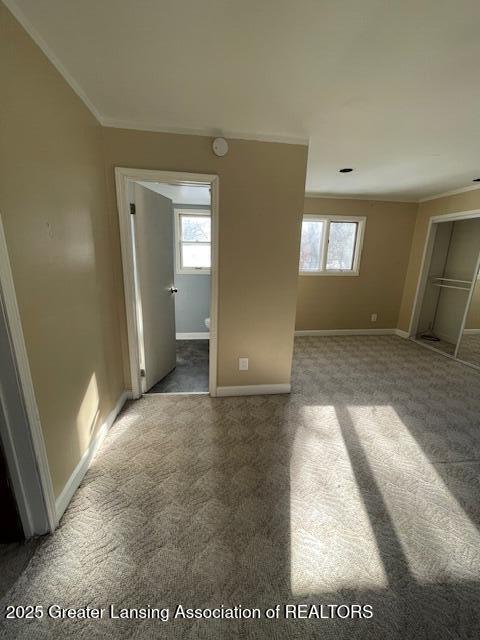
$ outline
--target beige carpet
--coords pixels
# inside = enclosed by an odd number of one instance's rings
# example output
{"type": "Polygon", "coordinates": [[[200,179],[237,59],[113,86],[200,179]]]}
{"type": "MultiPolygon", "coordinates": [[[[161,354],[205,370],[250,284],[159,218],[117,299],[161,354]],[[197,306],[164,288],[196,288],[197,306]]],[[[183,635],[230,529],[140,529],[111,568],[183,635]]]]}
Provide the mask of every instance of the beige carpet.
{"type": "Polygon", "coordinates": [[[475,365],[480,366],[480,334],[464,334],[461,340],[458,354],[458,358],[465,361],[475,365]]]}
{"type": "Polygon", "coordinates": [[[374,615],[372,619],[250,620],[37,620],[3,623],[2,637],[40,639],[61,638],[310,639],[472,639],[480,637],[480,373],[397,337],[340,337],[296,339],[292,395],[214,399],[205,396],[149,397],[130,405],[116,422],[56,533],[44,540],[1,603],[114,607],[169,606],[171,615],[178,603],[193,608],[242,605],[262,609],[285,603],[372,604],[374,615]]]}

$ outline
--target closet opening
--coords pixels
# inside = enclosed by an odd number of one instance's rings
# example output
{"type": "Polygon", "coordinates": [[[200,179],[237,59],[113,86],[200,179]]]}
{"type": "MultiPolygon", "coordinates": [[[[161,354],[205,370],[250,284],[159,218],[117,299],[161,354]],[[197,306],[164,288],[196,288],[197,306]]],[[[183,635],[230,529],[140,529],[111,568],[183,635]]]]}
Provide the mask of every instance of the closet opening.
{"type": "Polygon", "coordinates": [[[419,344],[480,369],[480,292],[479,277],[480,255],[480,212],[475,212],[463,217],[440,216],[431,220],[424,256],[424,262],[409,336],[419,344]]]}

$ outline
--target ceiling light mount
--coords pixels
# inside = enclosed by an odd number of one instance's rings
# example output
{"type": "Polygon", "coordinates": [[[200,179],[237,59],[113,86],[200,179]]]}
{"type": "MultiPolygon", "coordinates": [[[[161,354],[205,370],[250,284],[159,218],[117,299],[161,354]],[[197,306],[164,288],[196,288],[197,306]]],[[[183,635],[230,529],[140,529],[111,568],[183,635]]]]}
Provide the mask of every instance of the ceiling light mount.
{"type": "Polygon", "coordinates": [[[343,168],[339,169],[339,172],[342,173],[350,173],[354,171],[354,169],[349,167],[345,167],[347,168],[343,168]]]}
{"type": "Polygon", "coordinates": [[[226,155],[228,151],[228,144],[224,137],[218,137],[213,140],[212,149],[216,156],[222,157],[226,155]]]}
{"type": "Polygon", "coordinates": [[[475,178],[471,181],[476,183],[479,182],[480,182],[480,177],[476,177],[478,178],[475,178]]]}

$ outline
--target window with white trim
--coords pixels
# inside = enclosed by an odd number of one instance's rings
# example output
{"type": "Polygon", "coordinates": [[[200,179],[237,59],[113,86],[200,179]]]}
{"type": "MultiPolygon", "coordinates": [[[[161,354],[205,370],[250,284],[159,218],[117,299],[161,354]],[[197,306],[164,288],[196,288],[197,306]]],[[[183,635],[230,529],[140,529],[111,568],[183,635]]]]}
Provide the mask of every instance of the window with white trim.
{"type": "Polygon", "coordinates": [[[175,209],[176,227],[176,271],[180,274],[210,274],[211,266],[211,216],[210,211],[202,210],[175,209]]]}
{"type": "Polygon", "coordinates": [[[359,275],[359,269],[365,223],[365,217],[322,216],[318,215],[304,215],[302,223],[299,271],[301,275],[359,275]]]}

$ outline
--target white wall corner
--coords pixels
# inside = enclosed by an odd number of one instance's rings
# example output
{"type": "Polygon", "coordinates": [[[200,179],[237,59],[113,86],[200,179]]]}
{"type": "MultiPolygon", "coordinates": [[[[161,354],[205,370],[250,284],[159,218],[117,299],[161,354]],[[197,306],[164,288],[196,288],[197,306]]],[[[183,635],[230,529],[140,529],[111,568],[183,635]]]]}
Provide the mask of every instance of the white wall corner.
{"type": "Polygon", "coordinates": [[[57,520],[60,521],[74,494],[81,483],[88,469],[95,454],[101,445],[106,435],[122,409],[126,401],[131,398],[131,391],[124,391],[114,407],[98,430],[70,477],[61,493],[56,500],[56,510],[57,520]]]}
{"type": "Polygon", "coordinates": [[[236,396],[267,395],[278,394],[287,394],[291,392],[291,384],[287,383],[283,384],[255,385],[233,386],[217,387],[217,397],[236,396]]]}

